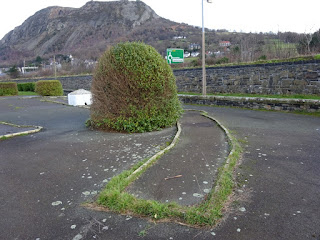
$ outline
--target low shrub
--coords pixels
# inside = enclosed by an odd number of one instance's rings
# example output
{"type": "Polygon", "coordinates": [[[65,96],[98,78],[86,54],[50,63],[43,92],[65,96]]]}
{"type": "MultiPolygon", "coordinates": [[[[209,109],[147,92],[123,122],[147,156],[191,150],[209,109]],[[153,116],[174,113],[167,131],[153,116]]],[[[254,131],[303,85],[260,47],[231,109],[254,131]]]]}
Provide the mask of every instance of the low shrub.
{"type": "Polygon", "coordinates": [[[0,83],[0,96],[14,95],[18,95],[18,90],[17,83],[13,82],[2,82],[4,83],[0,83]]]}
{"type": "Polygon", "coordinates": [[[263,55],[259,57],[258,60],[267,60],[267,56],[265,55],[263,55]]]}
{"type": "Polygon", "coordinates": [[[29,82],[31,83],[18,83],[18,91],[26,91],[35,92],[35,83],[33,82],[29,82]]]}
{"type": "Polygon", "coordinates": [[[37,81],[35,85],[35,92],[43,96],[62,96],[63,94],[63,90],[61,82],[58,80],[39,80],[41,81],[37,81]]]}
{"type": "Polygon", "coordinates": [[[225,64],[229,62],[229,59],[227,57],[223,57],[219,59],[216,61],[216,64],[225,64]]]}

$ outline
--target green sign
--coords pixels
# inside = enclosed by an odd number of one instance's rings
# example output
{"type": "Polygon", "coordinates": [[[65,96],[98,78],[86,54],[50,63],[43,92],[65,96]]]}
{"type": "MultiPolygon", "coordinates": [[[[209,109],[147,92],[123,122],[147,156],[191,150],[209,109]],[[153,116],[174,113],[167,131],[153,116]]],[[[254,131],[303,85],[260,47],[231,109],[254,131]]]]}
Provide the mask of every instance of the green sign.
{"type": "Polygon", "coordinates": [[[182,49],[167,49],[167,60],[168,64],[170,64],[183,63],[184,61],[184,50],[182,49]]]}

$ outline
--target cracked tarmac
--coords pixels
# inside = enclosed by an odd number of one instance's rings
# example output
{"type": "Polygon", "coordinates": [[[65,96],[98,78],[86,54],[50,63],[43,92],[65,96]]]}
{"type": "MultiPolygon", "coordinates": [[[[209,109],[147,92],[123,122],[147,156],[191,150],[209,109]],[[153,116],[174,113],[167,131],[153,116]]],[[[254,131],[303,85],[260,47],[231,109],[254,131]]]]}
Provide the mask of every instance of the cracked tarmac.
{"type": "Polygon", "coordinates": [[[0,235],[0,239],[186,239],[307,239],[320,240],[320,177],[319,173],[320,169],[320,119],[316,117],[272,112],[264,112],[238,109],[197,106],[187,106],[191,108],[204,110],[217,119],[243,142],[244,151],[242,163],[237,170],[237,187],[225,217],[219,226],[212,229],[196,229],[174,223],[154,223],[147,220],[130,216],[123,216],[108,212],[100,212],[82,207],[81,204],[92,199],[111,178],[141,159],[151,156],[174,137],[176,128],[169,128],[162,131],[143,134],[122,134],[91,131],[86,129],[84,123],[89,117],[89,110],[46,102],[40,102],[40,98],[0,97],[0,121],[23,125],[33,125],[45,127],[41,132],[25,136],[14,137],[0,142],[0,235]]]}

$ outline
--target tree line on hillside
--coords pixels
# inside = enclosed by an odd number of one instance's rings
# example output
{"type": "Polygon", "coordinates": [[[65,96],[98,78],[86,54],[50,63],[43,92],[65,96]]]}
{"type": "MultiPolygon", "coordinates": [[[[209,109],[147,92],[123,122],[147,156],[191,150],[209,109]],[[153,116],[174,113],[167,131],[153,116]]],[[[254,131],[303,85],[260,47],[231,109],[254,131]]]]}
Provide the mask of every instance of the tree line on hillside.
{"type": "MultiPolygon", "coordinates": [[[[320,52],[320,30],[309,34],[301,34],[292,32],[264,33],[247,33],[229,32],[226,30],[212,30],[206,29],[206,52],[212,53],[206,57],[215,59],[220,62],[220,58],[228,58],[228,62],[247,62],[270,59],[282,59],[296,57],[300,55],[306,55],[315,54],[320,52]],[[231,45],[226,48],[219,46],[220,41],[229,41],[231,45]]],[[[145,42],[153,46],[165,57],[167,48],[181,48],[188,52],[197,51],[196,49],[190,49],[190,44],[196,43],[201,45],[202,39],[201,30],[199,27],[189,28],[182,25],[174,29],[170,28],[159,28],[155,29],[150,26],[135,32],[128,37],[128,40],[139,40],[144,39],[145,42]]],[[[201,55],[198,56],[201,60],[201,55]]]]}
{"type": "MultiPolygon", "coordinates": [[[[320,29],[314,33],[306,34],[302,34],[290,32],[266,33],[247,33],[229,32],[225,30],[210,30],[206,29],[206,64],[211,65],[225,63],[236,63],[275,59],[284,59],[296,57],[303,55],[314,55],[320,53],[320,29]],[[230,42],[230,45],[226,47],[219,43],[224,42],[230,42]]],[[[167,48],[180,48],[190,53],[197,51],[200,55],[186,60],[184,64],[172,66],[175,67],[188,67],[201,65],[201,49],[191,49],[190,46],[195,43],[201,48],[202,35],[200,28],[191,26],[184,24],[169,27],[164,24],[155,28],[151,24],[136,30],[125,36],[119,37],[113,44],[122,41],[142,41],[156,48],[161,55],[165,57],[167,48]]],[[[71,61],[70,54],[56,54],[56,61],[59,65],[58,70],[59,74],[72,74],[91,73],[102,51],[102,46],[95,46],[100,49],[95,49],[93,45],[91,49],[84,49],[79,53],[74,54],[75,59],[71,61]]],[[[52,75],[53,71],[53,67],[48,67],[52,62],[53,56],[49,56],[39,56],[27,59],[26,64],[22,60],[16,64],[17,68],[24,66],[37,66],[42,70],[28,74],[37,76],[52,75]]],[[[13,77],[19,77],[19,73],[13,68],[7,73],[13,77]]]]}

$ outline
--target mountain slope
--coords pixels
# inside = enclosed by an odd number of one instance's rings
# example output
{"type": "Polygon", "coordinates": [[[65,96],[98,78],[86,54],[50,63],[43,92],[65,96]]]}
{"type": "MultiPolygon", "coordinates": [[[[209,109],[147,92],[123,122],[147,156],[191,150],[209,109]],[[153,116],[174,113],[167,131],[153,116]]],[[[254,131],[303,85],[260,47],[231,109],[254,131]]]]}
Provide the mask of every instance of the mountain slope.
{"type": "MultiPolygon", "coordinates": [[[[92,1],[79,8],[49,7],[39,11],[25,21],[21,26],[17,27],[6,35],[0,42],[0,62],[16,61],[20,58],[33,58],[36,56],[42,56],[55,54],[59,53],[90,57],[97,57],[105,50],[107,46],[120,41],[133,40],[140,40],[148,42],[145,38],[148,34],[143,34],[152,31],[153,37],[158,37],[155,35],[165,33],[171,36],[175,30],[176,26],[181,24],[172,22],[158,16],[151,8],[141,1],[131,2],[123,0],[122,1],[104,2],[98,2],[92,1]]],[[[184,27],[193,28],[184,24],[184,27]]]]}

